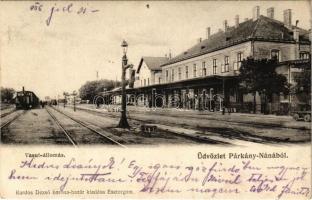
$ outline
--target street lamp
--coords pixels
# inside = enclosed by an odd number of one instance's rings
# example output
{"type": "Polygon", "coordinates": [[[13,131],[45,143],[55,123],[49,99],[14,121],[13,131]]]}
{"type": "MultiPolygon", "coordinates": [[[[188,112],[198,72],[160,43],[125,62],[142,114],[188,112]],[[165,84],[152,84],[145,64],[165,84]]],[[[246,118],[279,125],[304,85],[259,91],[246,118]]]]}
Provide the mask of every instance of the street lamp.
{"type": "Polygon", "coordinates": [[[107,99],[106,101],[106,96],[107,88],[103,88],[103,96],[104,96],[103,100],[103,104],[106,105],[107,99]]]}
{"type": "Polygon", "coordinates": [[[74,98],[74,111],[76,111],[76,98],[77,92],[75,91],[74,90],[72,94],[74,98]]]}
{"type": "Polygon", "coordinates": [[[118,126],[120,128],[128,128],[130,127],[127,120],[126,113],[126,94],[125,90],[126,84],[125,77],[126,73],[126,69],[130,68],[133,66],[127,64],[128,60],[126,55],[128,46],[127,42],[124,39],[121,45],[121,46],[123,50],[122,65],[122,74],[121,78],[122,82],[122,100],[121,117],[118,126]]]}
{"type": "Polygon", "coordinates": [[[122,46],[124,56],[126,57],[126,55],[128,47],[128,44],[124,39],[121,45],[121,48],[122,46]]]}
{"type": "Polygon", "coordinates": [[[70,95],[66,92],[63,92],[64,98],[64,108],[65,108],[67,100],[67,96],[70,95]]]}

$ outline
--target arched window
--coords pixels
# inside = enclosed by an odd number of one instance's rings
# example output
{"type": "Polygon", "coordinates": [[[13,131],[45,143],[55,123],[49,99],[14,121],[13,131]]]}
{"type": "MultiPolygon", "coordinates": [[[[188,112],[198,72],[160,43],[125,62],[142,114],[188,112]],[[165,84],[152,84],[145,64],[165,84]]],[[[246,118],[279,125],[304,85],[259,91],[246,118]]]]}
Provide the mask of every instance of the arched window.
{"type": "Polygon", "coordinates": [[[188,66],[185,66],[185,78],[188,79],[188,66]]]}
{"type": "Polygon", "coordinates": [[[204,60],[202,63],[202,76],[206,76],[207,75],[206,72],[206,64],[204,60]]]}
{"type": "Polygon", "coordinates": [[[215,59],[213,59],[213,74],[216,74],[217,72],[217,60],[215,59]]]}
{"type": "Polygon", "coordinates": [[[224,68],[222,72],[229,72],[229,56],[225,56],[224,59],[224,68]]]}
{"type": "Polygon", "coordinates": [[[234,62],[234,71],[239,70],[239,69],[241,66],[241,65],[243,58],[243,53],[242,52],[238,52],[237,54],[237,58],[235,59],[238,61],[234,62]]]}
{"type": "Polygon", "coordinates": [[[197,68],[196,64],[193,64],[193,77],[196,77],[197,75],[197,68]]]}
{"type": "Polygon", "coordinates": [[[181,74],[181,67],[179,67],[178,70],[178,78],[180,81],[182,77],[181,74]]]}
{"type": "Polygon", "coordinates": [[[169,72],[170,71],[166,70],[166,83],[170,82],[169,81],[169,72]]]}

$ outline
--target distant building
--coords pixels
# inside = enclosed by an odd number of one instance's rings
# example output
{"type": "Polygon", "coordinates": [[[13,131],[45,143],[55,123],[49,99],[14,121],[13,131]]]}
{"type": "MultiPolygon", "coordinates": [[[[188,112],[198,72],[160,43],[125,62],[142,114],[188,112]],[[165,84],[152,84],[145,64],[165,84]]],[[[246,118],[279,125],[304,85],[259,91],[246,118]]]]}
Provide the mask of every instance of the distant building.
{"type": "Polygon", "coordinates": [[[168,62],[168,58],[164,57],[142,57],[136,71],[135,77],[134,88],[143,87],[162,83],[162,70],[161,65],[167,62],[168,62]]]}
{"type": "Polygon", "coordinates": [[[72,95],[70,95],[66,97],[66,100],[67,104],[74,104],[74,99],[76,102],[76,104],[80,104],[82,100],[80,99],[82,98],[75,96],[75,97],[72,95]]]}

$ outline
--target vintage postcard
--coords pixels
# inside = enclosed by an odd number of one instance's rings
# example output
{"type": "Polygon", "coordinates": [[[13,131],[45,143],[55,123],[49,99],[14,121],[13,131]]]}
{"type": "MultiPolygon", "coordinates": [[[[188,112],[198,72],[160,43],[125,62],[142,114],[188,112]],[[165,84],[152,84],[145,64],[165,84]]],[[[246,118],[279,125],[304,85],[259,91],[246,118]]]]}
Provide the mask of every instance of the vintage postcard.
{"type": "Polygon", "coordinates": [[[0,1],[1,131],[0,162],[0,197],[4,199],[227,199],[311,199],[311,1],[0,1]]]}

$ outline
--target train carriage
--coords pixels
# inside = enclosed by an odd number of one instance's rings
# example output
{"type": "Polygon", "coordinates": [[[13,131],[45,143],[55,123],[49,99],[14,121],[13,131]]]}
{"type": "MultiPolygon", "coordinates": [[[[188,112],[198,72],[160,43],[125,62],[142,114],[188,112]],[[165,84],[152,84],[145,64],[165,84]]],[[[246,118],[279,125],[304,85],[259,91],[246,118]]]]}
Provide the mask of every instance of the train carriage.
{"type": "Polygon", "coordinates": [[[16,93],[16,97],[15,102],[17,110],[18,109],[28,109],[37,108],[39,105],[39,99],[35,94],[34,92],[30,91],[25,91],[23,88],[23,90],[16,93]]]}

